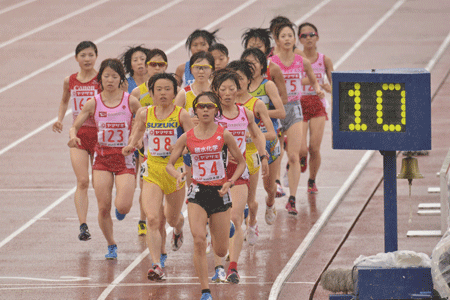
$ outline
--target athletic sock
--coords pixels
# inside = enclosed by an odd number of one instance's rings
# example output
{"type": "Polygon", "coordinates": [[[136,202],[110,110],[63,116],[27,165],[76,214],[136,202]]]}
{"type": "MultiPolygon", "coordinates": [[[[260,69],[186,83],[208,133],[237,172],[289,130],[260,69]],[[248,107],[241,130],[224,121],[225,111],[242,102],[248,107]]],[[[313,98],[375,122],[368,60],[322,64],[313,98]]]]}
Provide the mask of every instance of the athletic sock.
{"type": "Polygon", "coordinates": [[[237,262],[230,262],[229,267],[228,269],[231,270],[232,269],[237,270],[237,262]]]}
{"type": "Polygon", "coordinates": [[[215,271],[216,270],[219,268],[223,268],[222,269],[224,268],[223,265],[219,265],[215,267],[215,271]]]}
{"type": "Polygon", "coordinates": [[[308,186],[312,187],[315,183],[315,180],[313,179],[308,179],[308,186]]]}
{"type": "Polygon", "coordinates": [[[211,294],[211,293],[210,289],[203,289],[202,292],[202,294],[207,293],[211,294]]]}
{"type": "Polygon", "coordinates": [[[275,182],[280,185],[281,185],[281,184],[280,180],[276,179],[275,182]]]}

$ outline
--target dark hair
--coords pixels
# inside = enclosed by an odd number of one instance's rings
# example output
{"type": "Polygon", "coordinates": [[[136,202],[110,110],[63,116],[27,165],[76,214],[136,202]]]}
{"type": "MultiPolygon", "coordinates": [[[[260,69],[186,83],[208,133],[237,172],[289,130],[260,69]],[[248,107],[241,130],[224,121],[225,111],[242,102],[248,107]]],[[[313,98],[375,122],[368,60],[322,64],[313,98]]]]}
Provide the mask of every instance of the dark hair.
{"type": "Polygon", "coordinates": [[[201,51],[192,55],[190,59],[190,68],[198,60],[206,59],[211,66],[213,71],[215,70],[215,62],[214,58],[211,53],[203,51],[201,51]]]}
{"type": "Polygon", "coordinates": [[[102,61],[99,71],[97,75],[97,81],[101,84],[102,90],[103,88],[101,77],[106,67],[109,67],[119,74],[120,78],[120,82],[119,87],[121,86],[126,79],[125,71],[122,62],[118,59],[114,58],[110,58],[102,61]]]}
{"type": "Polygon", "coordinates": [[[153,49],[152,49],[147,53],[146,62],[146,63],[150,61],[153,57],[158,55],[162,56],[163,60],[166,62],[168,62],[167,56],[164,51],[157,48],[153,49]]]}
{"type": "Polygon", "coordinates": [[[243,60],[237,60],[230,62],[226,67],[235,71],[240,71],[246,76],[248,80],[248,84],[247,89],[247,91],[252,81],[254,72],[254,65],[251,63],[247,61],[243,60]]]}
{"type": "Polygon", "coordinates": [[[76,48],[75,51],[76,56],[82,51],[85,49],[92,48],[97,56],[98,54],[97,46],[92,42],[90,41],[83,41],[79,43],[76,48]]]}
{"type": "Polygon", "coordinates": [[[211,102],[216,104],[218,109],[218,114],[216,114],[215,116],[216,118],[219,113],[221,115],[223,114],[219,96],[215,93],[210,91],[200,93],[194,100],[193,103],[194,112],[196,115],[196,105],[198,102],[199,98],[203,97],[204,96],[208,97],[211,102]]]}
{"type": "Polygon", "coordinates": [[[265,47],[267,53],[265,53],[266,55],[270,53],[271,42],[269,29],[259,28],[251,28],[249,29],[243,33],[242,38],[242,45],[243,45],[245,49],[247,49],[249,40],[253,38],[258,39],[259,39],[264,43],[265,47]]]}
{"type": "Polygon", "coordinates": [[[147,56],[150,50],[151,49],[146,48],[141,45],[134,47],[130,47],[120,56],[120,60],[122,61],[126,71],[126,73],[132,76],[134,75],[134,71],[132,70],[131,63],[131,59],[133,54],[139,51],[144,53],[147,56]]]}
{"type": "Polygon", "coordinates": [[[278,25],[277,25],[274,30],[275,37],[278,39],[281,31],[286,27],[289,27],[293,32],[295,37],[295,31],[294,26],[296,26],[292,23],[282,23],[278,25]]]}
{"type": "MultiPolygon", "coordinates": [[[[243,51],[240,59],[243,60],[249,56],[253,56],[254,58],[258,60],[262,67],[261,71],[261,75],[262,75],[266,74],[267,70],[267,58],[266,56],[260,49],[256,48],[249,48],[243,51]]],[[[257,70],[255,69],[254,71],[256,72],[257,70]]]]}
{"type": "Polygon", "coordinates": [[[211,83],[211,90],[216,93],[218,93],[220,87],[223,83],[224,82],[229,79],[235,82],[236,85],[238,89],[240,89],[239,76],[233,69],[229,69],[228,67],[225,68],[214,72],[213,77],[213,79],[211,83]]]}
{"type": "Polygon", "coordinates": [[[278,15],[280,16],[275,17],[270,21],[270,25],[269,29],[271,33],[274,33],[276,27],[277,27],[282,24],[292,24],[292,23],[288,18],[278,15]]]}
{"type": "Polygon", "coordinates": [[[172,73],[160,73],[153,75],[148,81],[148,89],[152,91],[153,94],[154,92],[154,87],[157,80],[162,79],[166,79],[172,81],[173,85],[174,95],[178,94],[177,93],[178,82],[177,81],[172,73]]]}
{"type": "Polygon", "coordinates": [[[316,26],[310,23],[306,22],[301,24],[300,24],[298,28],[298,35],[300,38],[300,32],[303,27],[309,26],[313,28],[318,35],[318,30],[316,26]]]}
{"type": "Polygon", "coordinates": [[[217,50],[221,52],[228,57],[229,56],[229,52],[227,47],[224,45],[220,43],[216,43],[212,45],[211,45],[209,49],[208,48],[208,52],[213,52],[211,51],[217,50]]]}
{"type": "Polygon", "coordinates": [[[217,39],[215,35],[219,29],[215,30],[216,31],[211,32],[204,30],[200,30],[198,29],[191,33],[187,39],[185,44],[186,48],[190,51],[191,45],[194,40],[200,37],[204,38],[206,42],[207,42],[209,47],[215,43],[216,43],[217,39]]]}

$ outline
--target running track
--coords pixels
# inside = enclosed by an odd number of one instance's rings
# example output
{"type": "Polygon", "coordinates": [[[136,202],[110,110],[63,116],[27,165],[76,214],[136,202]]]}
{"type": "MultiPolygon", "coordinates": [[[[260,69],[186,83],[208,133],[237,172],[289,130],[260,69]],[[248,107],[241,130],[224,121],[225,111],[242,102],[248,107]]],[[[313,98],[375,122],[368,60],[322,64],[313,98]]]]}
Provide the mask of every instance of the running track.
{"type": "MultiPolygon", "coordinates": [[[[131,213],[121,222],[114,221],[115,236],[119,246],[119,260],[104,261],[105,241],[96,223],[97,210],[93,190],[89,192],[90,206],[88,218],[93,239],[86,243],[77,241],[78,225],[73,203],[73,194],[75,182],[66,145],[71,117],[65,117],[63,134],[54,134],[49,126],[56,116],[64,77],[76,71],[78,67],[73,58],[75,45],[82,40],[93,40],[99,48],[98,64],[107,57],[117,57],[127,46],[142,44],[163,49],[169,54],[169,71],[189,59],[183,41],[195,28],[220,29],[218,36],[229,49],[231,59],[237,58],[242,50],[240,36],[245,28],[266,26],[271,18],[279,14],[299,22],[307,20],[317,25],[320,33],[319,50],[332,58],[339,70],[408,67],[426,67],[433,58],[449,33],[450,5],[447,1],[372,1],[360,0],[290,1],[191,1],[187,0],[142,2],[129,0],[125,6],[119,1],[4,1],[0,2],[2,33],[0,37],[0,61],[3,75],[0,79],[0,116],[2,129],[0,133],[0,199],[2,206],[0,214],[0,288],[3,299],[199,299],[199,288],[192,263],[192,240],[186,223],[185,245],[176,254],[170,251],[166,269],[168,280],[158,284],[148,282],[146,275],[151,261],[145,255],[145,241],[136,234],[138,211],[137,192],[131,213]]],[[[261,184],[258,191],[260,239],[255,247],[244,246],[239,264],[242,279],[240,285],[212,285],[213,298],[218,299],[267,299],[275,281],[294,252],[363,156],[363,151],[332,151],[330,125],[327,125],[322,148],[323,164],[317,180],[320,192],[315,198],[305,196],[307,175],[302,177],[298,194],[300,214],[297,218],[288,218],[283,209],[286,199],[277,201],[278,219],[274,226],[268,227],[264,221],[264,191],[261,184]]],[[[288,285],[298,287],[297,292],[280,294],[281,299],[309,299],[309,293],[297,293],[311,287],[317,270],[323,269],[324,261],[311,259],[305,268],[296,271],[304,276],[288,285]]],[[[366,172],[363,176],[369,182],[377,181],[366,172]]],[[[320,245],[314,251],[322,251],[320,245]]]]}

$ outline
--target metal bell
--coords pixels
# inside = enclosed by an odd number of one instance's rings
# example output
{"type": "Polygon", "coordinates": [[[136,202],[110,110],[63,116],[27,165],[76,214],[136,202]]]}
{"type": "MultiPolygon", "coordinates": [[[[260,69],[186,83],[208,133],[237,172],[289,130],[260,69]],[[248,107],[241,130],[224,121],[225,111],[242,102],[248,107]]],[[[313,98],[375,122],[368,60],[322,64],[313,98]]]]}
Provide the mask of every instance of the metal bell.
{"type": "Polygon", "coordinates": [[[416,158],[412,157],[407,157],[402,159],[402,164],[400,173],[397,175],[397,179],[406,179],[410,182],[414,179],[420,179],[425,177],[420,173],[418,166],[418,161],[416,158]]]}

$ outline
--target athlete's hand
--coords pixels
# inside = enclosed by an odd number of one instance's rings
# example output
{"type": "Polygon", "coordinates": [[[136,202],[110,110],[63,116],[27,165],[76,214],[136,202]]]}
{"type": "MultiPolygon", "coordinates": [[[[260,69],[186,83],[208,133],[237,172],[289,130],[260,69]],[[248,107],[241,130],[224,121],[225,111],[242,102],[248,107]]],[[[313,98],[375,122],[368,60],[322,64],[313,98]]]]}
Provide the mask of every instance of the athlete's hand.
{"type": "Polygon", "coordinates": [[[71,148],[79,148],[80,145],[81,147],[81,140],[77,137],[73,137],[75,138],[70,139],[68,143],[68,146],[71,148]]]}
{"type": "Polygon", "coordinates": [[[177,179],[177,190],[180,189],[181,183],[183,183],[185,181],[185,177],[187,173],[186,171],[184,172],[178,172],[176,179],[177,179]]]}
{"type": "Polygon", "coordinates": [[[63,128],[63,124],[61,122],[57,121],[53,124],[52,130],[54,131],[52,132],[56,132],[61,133],[63,128]]]}
{"type": "Polygon", "coordinates": [[[229,182],[226,182],[218,192],[221,198],[222,197],[228,192],[228,191],[231,187],[232,183],[228,181],[229,182]]]}
{"type": "Polygon", "coordinates": [[[320,85],[323,90],[326,90],[324,91],[331,94],[332,90],[332,89],[329,83],[325,83],[320,85]]]}
{"type": "Polygon", "coordinates": [[[135,151],[135,148],[130,145],[128,145],[122,148],[122,154],[125,156],[127,156],[131,154],[135,151]]]}
{"type": "Polygon", "coordinates": [[[316,93],[319,98],[324,98],[325,97],[325,93],[320,89],[316,90],[316,93]]]}
{"type": "MultiPolygon", "coordinates": [[[[261,162],[261,173],[263,178],[267,178],[265,177],[269,176],[269,170],[268,159],[263,159],[261,162]]],[[[267,155],[266,157],[268,157],[267,155]]]]}

